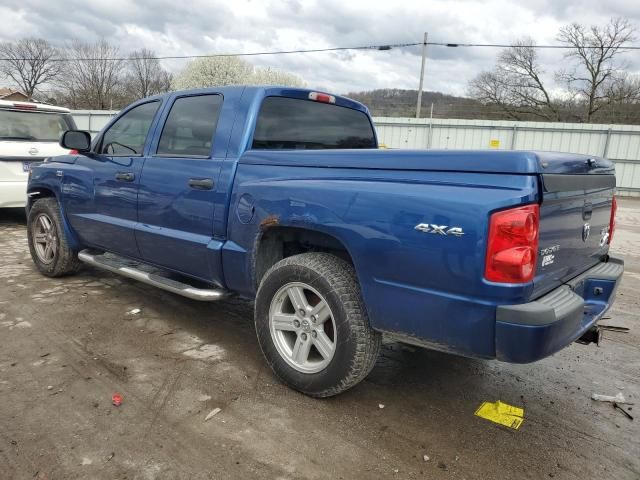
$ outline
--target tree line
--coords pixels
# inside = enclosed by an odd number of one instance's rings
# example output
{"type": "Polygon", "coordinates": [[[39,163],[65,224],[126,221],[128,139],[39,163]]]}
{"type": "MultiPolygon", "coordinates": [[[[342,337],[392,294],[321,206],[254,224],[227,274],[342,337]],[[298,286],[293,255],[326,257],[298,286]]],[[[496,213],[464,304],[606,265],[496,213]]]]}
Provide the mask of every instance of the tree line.
{"type": "MultiPolygon", "coordinates": [[[[636,29],[627,19],[613,18],[604,26],[567,25],[559,30],[557,39],[564,48],[563,62],[558,69],[548,72],[543,67],[535,41],[529,38],[522,38],[500,52],[492,69],[478,73],[469,83],[467,96],[463,97],[428,91],[422,94],[422,117],[445,118],[596,123],[640,124],[640,75],[629,73],[627,64],[624,60],[625,46],[636,40],[636,29]]],[[[388,89],[348,93],[351,98],[366,104],[374,116],[415,117],[418,90],[388,89]]]]}
{"type": "Polygon", "coordinates": [[[640,123],[640,76],[629,74],[627,64],[620,55],[626,51],[625,46],[636,40],[636,28],[626,18],[613,18],[604,26],[587,26],[576,23],[562,27],[556,37],[560,45],[566,47],[562,64],[552,72],[548,72],[543,68],[535,40],[523,37],[512,46],[501,51],[493,69],[479,73],[469,84],[469,96],[487,106],[496,107],[507,119],[600,123],[640,123]],[[553,88],[551,77],[559,88],[553,88]]]}
{"type": "Polygon", "coordinates": [[[241,84],[267,84],[291,86],[304,86],[305,82],[296,75],[269,68],[258,68],[237,57],[205,57],[190,61],[175,75],[164,68],[153,50],[145,49],[136,50],[125,56],[119,48],[103,39],[93,42],[74,40],[63,47],[56,46],[42,38],[25,38],[0,44],[0,79],[12,83],[31,100],[67,106],[72,109],[119,109],[138,99],[172,90],[241,84]]]}

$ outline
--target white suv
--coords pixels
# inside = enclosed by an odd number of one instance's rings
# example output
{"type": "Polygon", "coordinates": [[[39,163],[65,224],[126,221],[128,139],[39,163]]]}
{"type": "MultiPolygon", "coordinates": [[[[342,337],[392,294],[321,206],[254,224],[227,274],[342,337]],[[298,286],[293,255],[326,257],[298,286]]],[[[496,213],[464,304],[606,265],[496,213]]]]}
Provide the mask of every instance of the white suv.
{"type": "Polygon", "coordinates": [[[26,187],[29,168],[30,163],[41,161],[48,157],[69,153],[58,145],[58,141],[64,131],[76,129],[75,124],[68,109],[36,103],[18,102],[0,100],[0,208],[24,207],[26,203],[26,187]]]}

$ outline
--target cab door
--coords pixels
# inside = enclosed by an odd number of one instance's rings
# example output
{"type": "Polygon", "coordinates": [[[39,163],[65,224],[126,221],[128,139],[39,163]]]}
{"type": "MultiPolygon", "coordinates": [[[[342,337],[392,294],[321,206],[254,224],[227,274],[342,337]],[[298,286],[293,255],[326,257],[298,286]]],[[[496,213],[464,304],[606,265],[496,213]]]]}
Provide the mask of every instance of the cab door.
{"type": "Polygon", "coordinates": [[[139,258],[139,253],[134,232],[137,219],[137,200],[140,177],[144,160],[143,154],[154,120],[161,104],[160,99],[135,105],[119,116],[102,135],[90,153],[78,157],[73,168],[66,169],[63,181],[65,209],[69,221],[83,244],[130,257],[139,258]]]}
{"type": "Polygon", "coordinates": [[[213,283],[222,283],[219,254],[222,243],[213,238],[214,210],[223,206],[225,192],[220,190],[217,182],[222,163],[225,158],[228,135],[218,132],[217,126],[224,101],[222,94],[209,93],[176,96],[167,108],[168,113],[145,161],[139,186],[137,240],[143,261],[213,283]]]}

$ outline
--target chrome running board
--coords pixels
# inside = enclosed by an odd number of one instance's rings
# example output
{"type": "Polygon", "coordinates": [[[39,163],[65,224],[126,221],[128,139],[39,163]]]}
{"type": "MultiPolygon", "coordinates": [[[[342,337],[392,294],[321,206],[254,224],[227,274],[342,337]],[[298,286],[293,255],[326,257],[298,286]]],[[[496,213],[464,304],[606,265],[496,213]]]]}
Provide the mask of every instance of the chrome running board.
{"type": "Polygon", "coordinates": [[[95,267],[103,269],[159,288],[191,299],[210,302],[219,300],[227,296],[229,292],[223,289],[210,289],[198,288],[188,284],[164,276],[165,272],[149,265],[138,263],[110,253],[93,253],[88,250],[83,250],[78,253],[78,259],[83,262],[95,267]]]}

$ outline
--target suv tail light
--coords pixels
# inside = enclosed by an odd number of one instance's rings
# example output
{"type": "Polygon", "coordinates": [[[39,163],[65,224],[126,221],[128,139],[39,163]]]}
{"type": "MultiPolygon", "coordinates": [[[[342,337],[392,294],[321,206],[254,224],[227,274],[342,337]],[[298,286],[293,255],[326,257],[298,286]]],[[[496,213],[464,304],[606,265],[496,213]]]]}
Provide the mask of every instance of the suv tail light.
{"type": "Polygon", "coordinates": [[[527,283],[534,278],[537,258],[539,219],[539,204],[534,204],[496,212],[491,215],[490,220],[484,276],[488,281],[504,283],[527,283]]]}
{"type": "Polygon", "coordinates": [[[37,110],[37,105],[31,104],[18,103],[14,103],[13,106],[14,108],[24,110],[37,110]]]}
{"type": "Polygon", "coordinates": [[[609,230],[608,244],[611,244],[613,237],[615,229],[615,218],[617,211],[617,202],[615,196],[612,199],[612,205],[610,217],[609,230]]]}

